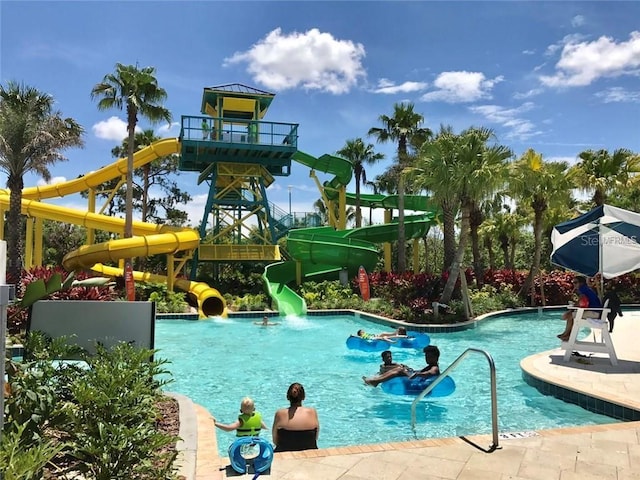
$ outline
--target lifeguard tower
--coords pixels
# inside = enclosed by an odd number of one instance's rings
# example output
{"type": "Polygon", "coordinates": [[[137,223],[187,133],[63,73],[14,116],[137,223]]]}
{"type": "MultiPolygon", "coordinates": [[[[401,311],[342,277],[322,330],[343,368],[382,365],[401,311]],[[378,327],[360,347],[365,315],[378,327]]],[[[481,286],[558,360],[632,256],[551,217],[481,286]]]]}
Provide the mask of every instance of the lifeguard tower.
{"type": "Polygon", "coordinates": [[[191,277],[195,278],[198,262],[277,261],[281,259],[277,242],[292,226],[292,216],[269,203],[266,190],[278,176],[290,176],[292,156],[297,152],[298,124],[262,121],[275,94],[236,83],[204,88],[201,107],[202,116],[181,116],[181,152],[179,171],[199,172],[198,184],[208,183],[209,191],[200,228],[201,243],[193,255],[191,277]],[[251,244],[246,242],[251,227],[256,227],[261,244],[255,244],[255,234],[251,244]]]}

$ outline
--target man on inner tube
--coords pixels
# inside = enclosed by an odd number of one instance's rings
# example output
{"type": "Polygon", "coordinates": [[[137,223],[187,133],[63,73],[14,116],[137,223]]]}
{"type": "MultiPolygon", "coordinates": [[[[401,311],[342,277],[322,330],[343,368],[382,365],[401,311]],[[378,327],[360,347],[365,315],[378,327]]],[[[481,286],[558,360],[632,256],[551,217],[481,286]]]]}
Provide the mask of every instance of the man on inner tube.
{"type": "Polygon", "coordinates": [[[400,365],[380,375],[373,377],[362,377],[365,384],[375,387],[380,383],[384,382],[392,378],[405,376],[411,379],[418,377],[429,377],[436,376],[440,374],[438,363],[440,354],[438,347],[434,345],[429,345],[424,348],[425,360],[427,364],[423,369],[416,371],[404,365],[400,365]]]}

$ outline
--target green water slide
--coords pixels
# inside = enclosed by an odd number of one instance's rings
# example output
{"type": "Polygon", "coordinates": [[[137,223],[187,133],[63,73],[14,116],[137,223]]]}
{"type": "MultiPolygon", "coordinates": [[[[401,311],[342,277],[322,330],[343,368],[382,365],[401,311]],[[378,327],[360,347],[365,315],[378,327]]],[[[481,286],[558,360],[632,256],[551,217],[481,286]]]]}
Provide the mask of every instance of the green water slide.
{"type": "MultiPolygon", "coordinates": [[[[370,272],[378,262],[380,254],[377,244],[397,240],[398,225],[396,221],[384,224],[367,226],[356,229],[338,231],[330,227],[298,229],[290,231],[287,237],[287,249],[294,260],[276,263],[267,266],[263,275],[267,290],[279,312],[284,315],[304,315],[306,311],[306,302],[287,285],[295,281],[298,267],[303,279],[313,279],[336,278],[341,270],[346,269],[349,276],[355,276],[359,267],[363,266],[370,272]]],[[[325,183],[326,193],[346,184],[351,180],[352,172],[350,162],[340,158],[327,155],[316,158],[298,151],[293,158],[312,169],[336,175],[333,179],[325,183]]],[[[436,221],[436,210],[431,207],[426,197],[407,196],[405,203],[407,209],[425,212],[424,214],[405,216],[405,232],[407,238],[422,238],[436,221]]],[[[383,208],[393,208],[397,206],[397,196],[361,195],[361,205],[366,207],[383,208]]],[[[355,195],[347,194],[347,202],[351,204],[355,199],[355,195]]]]}

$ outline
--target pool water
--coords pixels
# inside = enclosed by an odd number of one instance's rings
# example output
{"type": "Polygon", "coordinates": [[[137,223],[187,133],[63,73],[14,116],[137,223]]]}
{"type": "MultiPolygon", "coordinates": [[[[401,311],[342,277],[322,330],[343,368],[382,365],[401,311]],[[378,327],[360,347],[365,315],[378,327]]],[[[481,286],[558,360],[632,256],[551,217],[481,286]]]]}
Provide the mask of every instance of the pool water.
{"type": "MultiPolygon", "coordinates": [[[[159,351],[158,357],[171,361],[168,367],[175,380],[166,389],[186,395],[209,410],[219,422],[230,423],[237,419],[241,399],[246,395],[253,398],[267,425],[271,427],[275,410],[288,405],[285,392],[290,384],[297,381],[304,385],[307,397],[304,404],[318,409],[321,430],[318,443],[320,448],[427,438],[447,437],[491,432],[490,374],[487,360],[481,355],[470,354],[452,374],[457,386],[451,396],[424,400],[418,407],[416,433],[411,430],[411,405],[413,398],[386,394],[379,388],[366,387],[360,377],[377,373],[381,359],[379,354],[346,349],[347,337],[361,328],[373,333],[392,330],[357,317],[346,315],[278,318],[278,326],[264,327],[253,324],[257,319],[160,320],[156,322],[155,346],[159,351]]],[[[480,322],[476,328],[458,332],[430,334],[432,344],[441,350],[440,365],[442,371],[469,347],[486,350],[494,359],[497,375],[499,429],[501,433],[579,425],[613,423],[615,419],[594,413],[542,394],[524,382],[519,364],[524,357],[559,346],[556,336],[563,328],[564,323],[557,312],[538,312],[496,317],[480,322]]],[[[394,361],[421,369],[424,365],[424,355],[419,350],[392,348],[394,361]]],[[[220,454],[224,455],[235,434],[216,430],[220,454]]],[[[261,434],[271,440],[271,430],[261,434]]]]}

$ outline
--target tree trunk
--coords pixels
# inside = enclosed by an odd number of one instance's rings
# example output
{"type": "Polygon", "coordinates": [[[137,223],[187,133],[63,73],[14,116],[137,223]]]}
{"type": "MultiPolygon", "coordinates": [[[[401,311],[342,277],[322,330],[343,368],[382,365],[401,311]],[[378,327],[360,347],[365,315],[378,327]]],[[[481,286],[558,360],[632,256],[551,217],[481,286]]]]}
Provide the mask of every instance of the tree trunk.
{"type": "Polygon", "coordinates": [[[360,202],[360,192],[361,176],[361,172],[359,169],[355,169],[355,187],[356,203],[355,208],[356,206],[356,228],[360,228],[362,223],[362,218],[360,202]]]}
{"type": "Polygon", "coordinates": [[[495,255],[493,249],[493,242],[490,236],[487,236],[484,243],[487,252],[489,264],[489,268],[492,270],[496,270],[495,255]]]}
{"type": "MultiPolygon", "coordinates": [[[[135,129],[137,121],[137,112],[134,106],[130,104],[127,106],[128,126],[128,150],[126,180],[125,213],[125,219],[124,238],[130,238],[133,236],[133,173],[134,158],[135,129]]],[[[127,272],[132,266],[132,258],[124,258],[124,266],[125,288],[128,301],[135,300],[133,280],[127,272]]]]}
{"type": "Polygon", "coordinates": [[[428,245],[428,231],[422,238],[424,246],[424,253],[425,267],[424,271],[426,274],[430,274],[431,270],[429,266],[428,257],[428,250],[429,252],[428,245]]]}
{"type": "Polygon", "coordinates": [[[456,252],[455,221],[455,207],[446,202],[441,205],[443,212],[443,238],[444,254],[443,271],[447,271],[453,262],[456,252]]]}
{"type": "MultiPolygon", "coordinates": [[[[520,294],[525,294],[532,287],[534,275],[539,271],[540,267],[543,221],[543,217],[544,209],[535,209],[534,214],[534,258],[528,275],[521,289],[520,294]]],[[[535,306],[535,299],[532,295],[530,302],[530,306],[535,306]]]]}
{"type": "Polygon", "coordinates": [[[7,279],[16,286],[16,295],[21,294],[21,276],[23,268],[23,224],[21,213],[22,190],[24,185],[22,177],[16,176],[10,174],[8,178],[7,185],[10,190],[10,202],[5,229],[7,241],[7,279]]]}
{"type": "Polygon", "coordinates": [[[474,205],[471,210],[470,219],[470,234],[472,245],[472,250],[474,270],[476,281],[476,285],[479,289],[482,288],[483,282],[483,276],[484,266],[483,266],[478,233],[478,230],[483,220],[481,211],[474,205]]]}
{"type": "Polygon", "coordinates": [[[461,266],[464,260],[464,255],[470,228],[469,226],[470,216],[470,209],[468,204],[462,206],[462,214],[459,245],[453,261],[449,269],[449,276],[441,297],[441,303],[448,304],[452,297],[461,266]]]}
{"type": "Polygon", "coordinates": [[[511,269],[512,267],[510,263],[509,248],[509,238],[505,235],[499,235],[498,239],[500,243],[500,248],[503,253],[503,261],[505,269],[511,269]]]}
{"type": "Polygon", "coordinates": [[[406,270],[406,243],[405,234],[404,211],[404,180],[401,169],[398,184],[398,269],[397,267],[398,273],[404,273],[406,270]]]}

